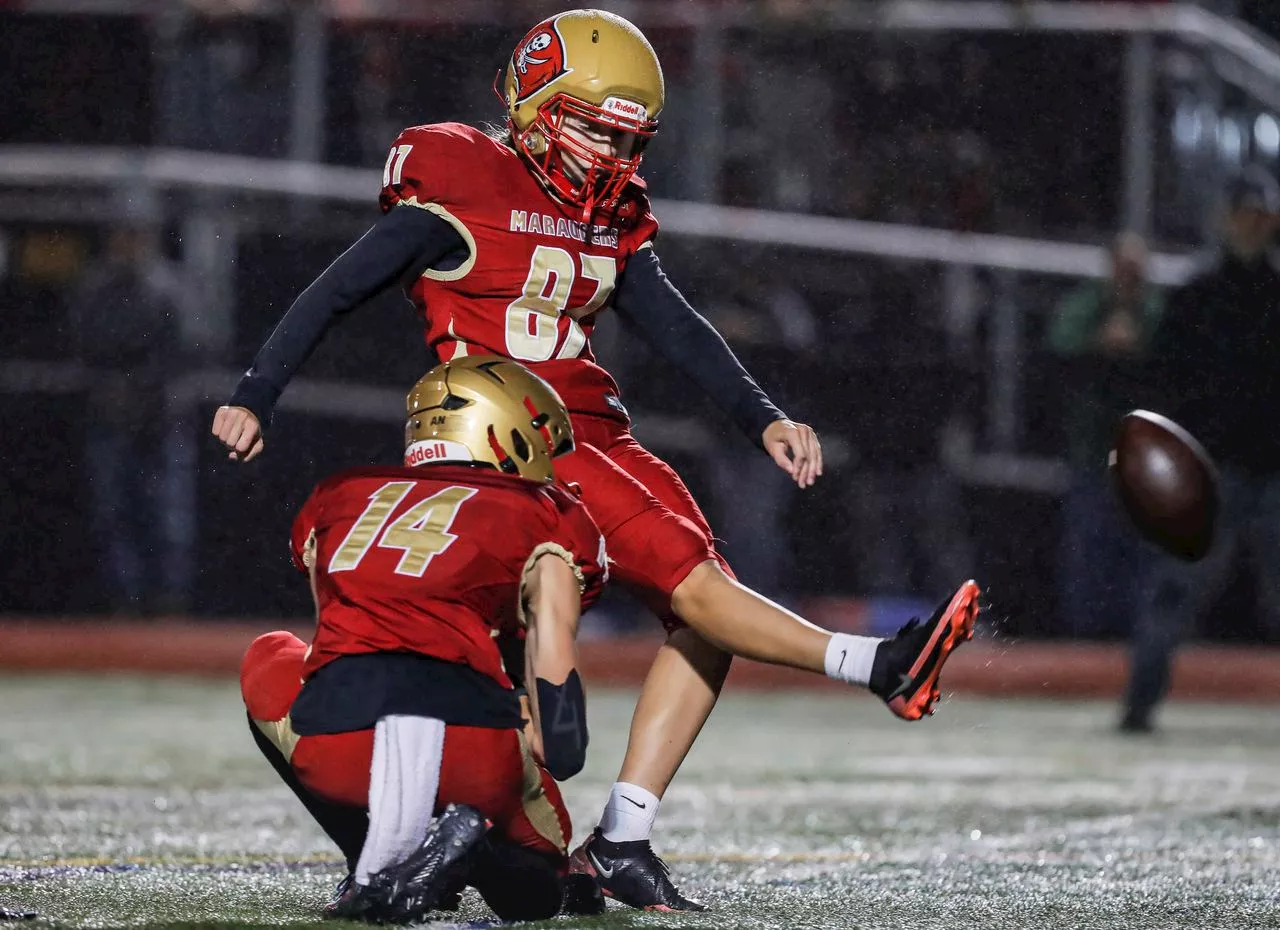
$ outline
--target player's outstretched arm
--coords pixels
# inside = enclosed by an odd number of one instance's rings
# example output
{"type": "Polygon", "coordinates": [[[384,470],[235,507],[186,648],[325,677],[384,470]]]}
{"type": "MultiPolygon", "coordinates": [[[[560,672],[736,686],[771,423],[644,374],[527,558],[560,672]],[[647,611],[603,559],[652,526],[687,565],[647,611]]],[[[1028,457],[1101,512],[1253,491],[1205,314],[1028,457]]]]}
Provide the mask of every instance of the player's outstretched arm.
{"type": "Polygon", "coordinates": [[[231,459],[248,462],[263,450],[263,435],[281,393],[330,328],[341,317],[407,275],[419,273],[455,251],[467,248],[459,234],[445,221],[423,209],[407,206],[391,209],[371,229],[336,260],[295,300],[238,384],[228,404],[218,409],[211,431],[227,448],[231,459]]]}
{"type": "Polygon", "coordinates": [[[583,768],[588,740],[584,693],[577,670],[576,638],[581,596],[578,577],[573,568],[558,554],[548,553],[540,557],[525,577],[523,594],[527,627],[526,640],[526,678],[532,715],[535,753],[554,778],[564,781],[583,768]]]}
{"type": "Polygon", "coordinates": [[[738,427],[765,449],[779,466],[803,488],[809,487],[822,473],[821,447],[815,432],[806,425],[789,420],[747,372],[723,338],[707,320],[696,312],[665,274],[652,247],[642,248],[629,261],[615,295],[614,308],[625,325],[657,352],[667,358],[731,415],[738,427]]]}

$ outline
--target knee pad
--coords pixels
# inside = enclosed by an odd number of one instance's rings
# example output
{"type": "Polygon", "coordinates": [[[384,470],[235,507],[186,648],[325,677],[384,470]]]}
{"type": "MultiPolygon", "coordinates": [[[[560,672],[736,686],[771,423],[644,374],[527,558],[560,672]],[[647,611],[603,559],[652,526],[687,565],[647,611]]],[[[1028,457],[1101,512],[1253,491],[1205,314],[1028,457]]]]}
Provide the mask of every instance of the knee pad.
{"type": "Polygon", "coordinates": [[[301,677],[307,646],[301,639],[286,631],[276,631],[258,636],[247,649],[241,663],[240,680],[242,697],[251,717],[256,720],[279,720],[287,714],[301,687],[301,677]]]}

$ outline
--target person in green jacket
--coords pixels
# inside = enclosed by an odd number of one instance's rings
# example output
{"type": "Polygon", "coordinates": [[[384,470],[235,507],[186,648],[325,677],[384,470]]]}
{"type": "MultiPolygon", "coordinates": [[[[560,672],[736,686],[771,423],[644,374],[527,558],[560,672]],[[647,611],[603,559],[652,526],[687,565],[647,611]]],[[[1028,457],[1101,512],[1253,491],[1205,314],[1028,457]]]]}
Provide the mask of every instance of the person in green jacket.
{"type": "Polygon", "coordinates": [[[1060,615],[1072,636],[1113,636],[1127,632],[1137,606],[1143,551],[1136,535],[1124,522],[1108,487],[1105,467],[1118,418],[1137,405],[1141,365],[1163,311],[1163,295],[1146,281],[1147,247],[1141,236],[1129,232],[1118,236],[1111,251],[1112,265],[1109,279],[1084,283],[1060,301],[1047,334],[1047,348],[1061,359],[1067,372],[1067,458],[1073,478],[1063,503],[1059,561],[1060,615]]]}

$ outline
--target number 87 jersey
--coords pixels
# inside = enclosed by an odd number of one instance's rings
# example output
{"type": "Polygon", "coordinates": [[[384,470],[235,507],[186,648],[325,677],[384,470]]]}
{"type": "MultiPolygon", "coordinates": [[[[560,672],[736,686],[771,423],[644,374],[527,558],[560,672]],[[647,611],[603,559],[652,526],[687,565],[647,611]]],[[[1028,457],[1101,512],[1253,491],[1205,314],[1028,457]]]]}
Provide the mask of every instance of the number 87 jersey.
{"type": "Polygon", "coordinates": [[[598,212],[591,223],[583,223],[580,212],[554,199],[536,180],[514,149],[476,129],[456,122],[412,127],[401,132],[387,158],[380,197],[382,211],[407,208],[426,209],[451,225],[466,246],[409,282],[408,295],[424,318],[427,342],[442,361],[470,354],[495,354],[522,362],[554,386],[570,411],[626,420],[614,380],[595,361],[588,341],[598,313],[606,308],[629,257],[649,244],[658,230],[641,180],[633,179],[614,210],[598,212]]]}

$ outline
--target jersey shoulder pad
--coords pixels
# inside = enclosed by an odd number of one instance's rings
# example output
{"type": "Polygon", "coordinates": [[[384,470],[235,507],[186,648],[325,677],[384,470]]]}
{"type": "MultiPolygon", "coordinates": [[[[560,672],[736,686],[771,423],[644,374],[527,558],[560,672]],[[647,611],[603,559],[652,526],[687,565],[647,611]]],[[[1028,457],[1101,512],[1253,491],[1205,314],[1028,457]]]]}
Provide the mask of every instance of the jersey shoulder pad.
{"type": "Polygon", "coordinates": [[[652,210],[646,182],[638,177],[633,177],[624,192],[616,214],[621,238],[627,252],[632,253],[656,238],[658,231],[658,221],[652,210]]]}
{"type": "Polygon", "coordinates": [[[399,466],[374,466],[358,466],[344,469],[333,474],[318,483],[312,494],[312,498],[318,500],[342,491],[346,485],[361,479],[374,479],[384,477],[390,480],[401,478],[415,479],[419,474],[410,468],[399,466]]]}
{"type": "Polygon", "coordinates": [[[608,578],[607,557],[603,535],[586,507],[575,493],[561,486],[555,485],[547,487],[547,493],[553,500],[557,509],[558,524],[556,528],[557,541],[574,554],[577,565],[583,576],[583,610],[588,609],[598,598],[601,590],[608,578]]]}
{"type": "Polygon", "coordinates": [[[585,514],[586,510],[580,499],[580,494],[576,486],[568,487],[558,483],[538,483],[535,487],[539,496],[556,511],[557,519],[563,519],[580,510],[585,514]]]}
{"type": "Polygon", "coordinates": [[[428,476],[410,468],[398,466],[357,466],[334,473],[317,484],[299,516],[309,513],[315,523],[323,522],[323,512],[327,510],[331,514],[337,514],[351,499],[362,501],[369,495],[371,482],[418,481],[428,476]]]}
{"type": "Polygon", "coordinates": [[[455,203],[468,186],[474,186],[476,174],[498,154],[500,144],[480,130],[462,123],[448,122],[409,127],[401,132],[391,147],[384,165],[379,204],[384,213],[400,203],[455,203]]]}

